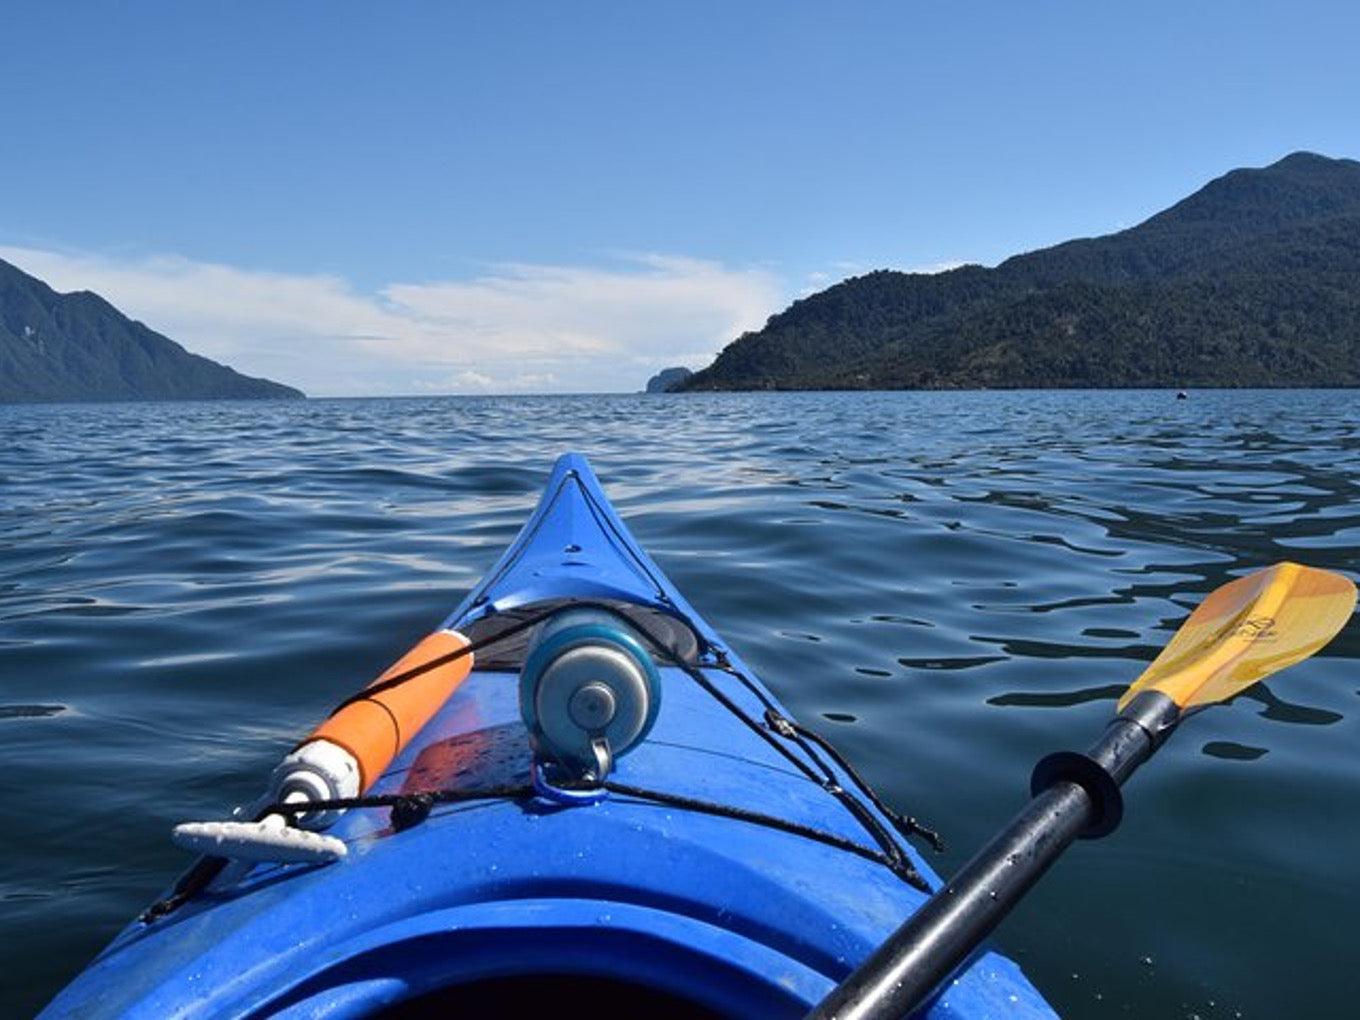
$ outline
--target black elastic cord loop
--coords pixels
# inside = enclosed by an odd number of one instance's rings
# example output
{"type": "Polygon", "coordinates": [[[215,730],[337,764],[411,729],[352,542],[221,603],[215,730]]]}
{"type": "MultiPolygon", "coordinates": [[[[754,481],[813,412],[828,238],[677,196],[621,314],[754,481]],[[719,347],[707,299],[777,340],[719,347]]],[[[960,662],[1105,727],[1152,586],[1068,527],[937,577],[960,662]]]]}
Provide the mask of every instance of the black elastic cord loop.
{"type": "MultiPolygon", "coordinates": [[[[887,806],[870,786],[838,751],[824,738],[784,716],[772,699],[763,692],[759,685],[731,663],[724,651],[718,650],[717,667],[740,681],[764,706],[767,726],[798,744],[809,757],[821,767],[826,777],[823,787],[839,795],[838,789],[831,788],[836,784],[835,775],[807,744],[812,741],[825,750],[877,809],[886,816],[905,840],[916,834],[924,838],[937,853],[945,848],[944,840],[937,832],[909,816],[904,816],[887,806]]],[[[877,837],[881,827],[871,815],[868,820],[861,819],[877,837]]],[[[859,817],[859,813],[850,804],[847,793],[846,806],[859,817]]]]}
{"type": "Polygon", "coordinates": [[[851,779],[862,794],[883,814],[889,819],[903,838],[921,837],[937,852],[943,852],[947,847],[941,835],[912,816],[903,815],[884,802],[873,788],[831,742],[820,734],[803,726],[794,720],[784,717],[773,718],[771,713],[767,711],[767,723],[778,730],[787,727],[790,732],[813,742],[830,756],[833,760],[851,779]]]}
{"type": "MultiPolygon", "coordinates": [[[[825,739],[784,717],[757,682],[733,666],[722,648],[715,648],[717,668],[736,678],[765,708],[765,725],[750,716],[712,681],[649,628],[607,604],[583,601],[571,603],[574,607],[596,607],[615,615],[640,633],[652,646],[670,657],[684,673],[814,783],[837,798],[880,848],[877,852],[840,836],[769,815],[694,799],[610,783],[604,785],[618,793],[706,813],[754,822],[811,838],[884,864],[909,884],[928,893],[929,886],[878,818],[840,783],[835,773],[809,744],[820,746],[902,835],[919,834],[938,850],[944,845],[936,832],[888,808],[844,758],[825,739]],[[776,734],[796,743],[810,762],[802,760],[780,741],[776,734]]],[[[424,821],[433,805],[492,799],[518,799],[535,794],[530,785],[465,791],[450,790],[419,794],[384,795],[266,806],[255,816],[257,821],[272,813],[292,817],[303,812],[386,806],[392,808],[392,825],[396,832],[424,821]]],[[[487,637],[363,689],[337,705],[331,715],[460,658],[475,653],[528,630],[566,608],[558,606],[516,622],[487,637]]],[[[140,920],[148,923],[170,912],[208,887],[227,865],[225,858],[202,856],[176,883],[171,895],[147,908],[140,920]]],[[[693,623],[680,617],[693,630],[693,623]]]]}
{"type": "MultiPolygon", "coordinates": [[[[601,784],[580,787],[593,789],[602,788],[612,794],[644,802],[751,823],[805,838],[848,852],[883,865],[916,888],[928,892],[928,886],[909,861],[896,862],[885,853],[834,833],[762,812],[628,784],[607,781],[601,784]]],[[[476,801],[525,801],[539,796],[532,785],[514,785],[344,798],[304,803],[271,804],[263,812],[292,816],[312,811],[349,810],[359,808],[391,808],[393,812],[410,813],[413,825],[424,821],[434,806],[458,804],[476,801]]]]}
{"type": "Polygon", "coordinates": [[[846,851],[888,867],[900,878],[920,891],[930,893],[931,889],[918,872],[905,857],[896,858],[881,851],[868,847],[842,836],[775,816],[736,807],[614,782],[606,781],[602,786],[611,793],[681,809],[747,822],[782,831],[846,851]]]}
{"type": "MultiPolygon", "coordinates": [[[[904,839],[919,834],[937,851],[944,849],[943,841],[937,832],[889,808],[835,748],[817,734],[784,717],[770,697],[757,684],[731,664],[723,650],[718,650],[718,668],[736,678],[764,706],[766,722],[780,734],[795,741],[822,775],[792,755],[779,743],[770,739],[768,732],[706,678],[699,669],[684,662],[683,657],[644,625],[623,615],[607,604],[577,603],[578,607],[593,607],[606,610],[640,632],[653,646],[667,655],[727,709],[744,722],[812,780],[838,797],[890,856],[900,856],[900,850],[890,838],[884,839],[879,822],[842,792],[834,773],[808,745],[811,741],[828,753],[876,808],[889,819],[904,839]],[[772,719],[786,720],[788,726],[781,728],[773,724],[772,719]]],[[[438,667],[475,653],[536,626],[557,613],[561,608],[554,608],[516,622],[488,637],[413,667],[383,681],[365,688],[338,704],[331,712],[332,717],[350,705],[391,689],[438,667]]]]}
{"type": "Polygon", "coordinates": [[[393,832],[401,832],[420,824],[427,819],[434,805],[434,798],[427,794],[406,795],[391,807],[390,822],[393,832]]]}
{"type": "Polygon", "coordinates": [[[388,691],[439,667],[476,653],[532,628],[559,611],[555,609],[532,616],[509,625],[501,631],[438,657],[428,660],[387,679],[364,688],[337,704],[330,713],[331,718],[351,705],[371,698],[375,695],[388,691]]]}
{"type": "MultiPolygon", "coordinates": [[[[894,869],[915,873],[915,869],[891,835],[863,805],[840,786],[834,774],[806,745],[800,744],[804,752],[822,771],[823,775],[819,775],[814,767],[801,759],[782,743],[774,733],[744,711],[697,667],[681,662],[679,667],[708,693],[815,784],[835,796],[880,847],[883,853],[893,864],[894,869]]],[[[761,702],[772,710],[774,704],[756,685],[728,664],[724,669],[739,679],[761,702]]]]}

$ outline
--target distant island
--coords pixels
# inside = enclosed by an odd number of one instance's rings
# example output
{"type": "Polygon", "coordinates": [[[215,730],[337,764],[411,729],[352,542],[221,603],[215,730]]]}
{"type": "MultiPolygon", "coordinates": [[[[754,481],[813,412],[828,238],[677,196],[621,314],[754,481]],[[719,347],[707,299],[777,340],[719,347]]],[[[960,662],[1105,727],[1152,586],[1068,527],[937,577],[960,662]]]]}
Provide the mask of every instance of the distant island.
{"type": "Polygon", "coordinates": [[[1360,162],[1299,151],[1265,168],[1234,170],[1136,227],[1103,237],[1077,240],[1011,258],[993,269],[972,264],[934,275],[883,270],[850,279],[794,303],[758,331],[744,334],[678,388],[689,390],[1119,387],[1360,386],[1360,162]]]}
{"type": "Polygon", "coordinates": [[[102,297],[88,291],[63,294],[0,259],[0,402],[120,400],[302,398],[302,391],[268,380],[249,377],[204,357],[190,353],[174,341],[127,317],[102,297]]]}
{"type": "Polygon", "coordinates": [[[661,393],[668,392],[678,387],[694,374],[691,370],[685,367],[669,367],[662,370],[648,380],[645,392],[650,393],[661,393]]]}

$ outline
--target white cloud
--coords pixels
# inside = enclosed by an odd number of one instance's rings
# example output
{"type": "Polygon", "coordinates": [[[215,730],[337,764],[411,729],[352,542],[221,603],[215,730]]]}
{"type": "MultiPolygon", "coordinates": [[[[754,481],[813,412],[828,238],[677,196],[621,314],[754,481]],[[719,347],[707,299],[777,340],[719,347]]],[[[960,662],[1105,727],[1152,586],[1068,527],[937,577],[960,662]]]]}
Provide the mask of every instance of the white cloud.
{"type": "Polygon", "coordinates": [[[814,271],[807,274],[805,283],[799,292],[799,297],[805,297],[825,289],[839,281],[826,271],[814,271]]]}
{"type": "Polygon", "coordinates": [[[781,281],[766,269],[731,268],[711,261],[651,254],[631,257],[610,268],[516,263],[492,266],[474,279],[391,284],[369,295],[337,276],[272,273],[169,256],[129,259],[35,248],[0,247],[0,256],[61,291],[92,289],[124,311],[193,350],[247,372],[296,385],[313,395],[386,393],[637,390],[656,369],[672,363],[700,367],[737,334],[759,326],[786,302],[781,281]]]}
{"type": "Polygon", "coordinates": [[[873,267],[866,263],[854,260],[839,260],[831,262],[831,268],[837,272],[840,276],[850,276],[859,275],[870,270],[873,267]]]}
{"type": "MultiPolygon", "coordinates": [[[[872,271],[876,268],[892,268],[885,265],[873,266],[865,262],[845,260],[838,260],[829,263],[826,270],[811,271],[806,273],[803,284],[797,291],[798,298],[805,298],[836,285],[849,277],[861,276],[872,271]]],[[[942,273],[960,267],[966,263],[955,260],[947,260],[939,262],[904,266],[897,271],[910,274],[931,275],[942,273]]]]}
{"type": "Polygon", "coordinates": [[[956,269],[967,263],[957,260],[946,260],[938,262],[908,267],[903,272],[928,275],[934,275],[956,269]]]}
{"type": "MultiPolygon", "coordinates": [[[[959,260],[946,260],[895,267],[887,264],[872,264],[860,261],[841,260],[830,263],[837,276],[837,281],[846,277],[865,275],[877,269],[890,269],[895,268],[902,273],[925,275],[934,275],[955,269],[967,264],[959,260]]],[[[818,277],[825,278],[827,273],[813,273],[808,277],[815,282],[818,277]]]]}

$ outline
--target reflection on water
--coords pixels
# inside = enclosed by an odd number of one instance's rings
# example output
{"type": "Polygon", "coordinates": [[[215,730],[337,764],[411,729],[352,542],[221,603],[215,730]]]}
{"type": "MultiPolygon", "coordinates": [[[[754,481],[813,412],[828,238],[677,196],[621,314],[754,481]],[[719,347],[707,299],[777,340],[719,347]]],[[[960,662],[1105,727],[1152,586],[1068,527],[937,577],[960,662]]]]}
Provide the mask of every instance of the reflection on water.
{"type": "Polygon", "coordinates": [[[58,705],[51,705],[37,704],[35,705],[0,705],[0,719],[37,718],[55,715],[66,710],[66,706],[58,705]]]}
{"type": "Polygon", "coordinates": [[[1000,694],[987,699],[988,704],[999,706],[1046,707],[1066,708],[1092,701],[1102,701],[1116,702],[1125,692],[1127,684],[1113,684],[1072,691],[1042,692],[1019,692],[1000,694]]]}
{"type": "MultiPolygon", "coordinates": [[[[780,394],[0,407],[0,765],[8,781],[0,823],[14,838],[0,858],[0,1015],[31,1012],[184,864],[164,835],[174,820],[211,815],[253,795],[276,758],[338,698],[369,679],[430,626],[477,580],[523,521],[555,455],[572,448],[587,452],[626,519],[678,585],[775,687],[793,712],[834,739],[893,801],[949,834],[948,871],[1020,803],[1032,762],[1052,749],[1088,745],[1118,698],[1203,595],[1236,575],[1282,558],[1352,572],[1360,568],[1360,417],[1348,392],[1101,393],[780,394]]],[[[1316,659],[1194,720],[1131,786],[1125,827],[1101,846],[1078,846],[999,935],[1063,1011],[1076,1016],[1329,1016],[1349,1012],[1357,990],[1326,918],[1360,913],[1360,886],[1351,880],[1360,806],[1359,641],[1352,630],[1316,659]]]]}
{"type": "Polygon", "coordinates": [[[1268,748],[1252,747],[1230,741],[1210,741],[1202,746],[1202,753],[1210,756],[1222,758],[1228,760],[1251,761],[1258,759],[1268,753],[1268,748]]]}

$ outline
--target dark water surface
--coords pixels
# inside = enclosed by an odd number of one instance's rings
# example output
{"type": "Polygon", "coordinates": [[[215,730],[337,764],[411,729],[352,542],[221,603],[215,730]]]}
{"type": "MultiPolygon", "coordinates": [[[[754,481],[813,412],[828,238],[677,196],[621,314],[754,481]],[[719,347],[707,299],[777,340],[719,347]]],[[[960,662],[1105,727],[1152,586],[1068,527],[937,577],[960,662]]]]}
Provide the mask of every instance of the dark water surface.
{"type": "MultiPolygon", "coordinates": [[[[1090,742],[1119,695],[1203,594],[1244,570],[1285,558],[1351,572],[1360,571],[1360,414],[1349,392],[1140,393],[1055,393],[727,395],[0,407],[0,1016],[31,1014],[186,863],[166,838],[174,821],[215,816],[256,793],[276,759],[334,702],[366,682],[444,615],[499,554],[530,510],[555,455],[584,450],[628,523],[678,585],[801,718],[837,742],[894,803],[938,826],[951,841],[938,869],[953,869],[1022,801],[1031,764],[1046,751],[1090,742]]],[[[1323,1017],[1355,1015],[1360,995],[1360,631],[1353,627],[1322,655],[1188,724],[1129,789],[1129,815],[1113,838],[1074,848],[998,936],[1062,1012],[1075,1017],[1323,1017]]]]}

